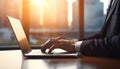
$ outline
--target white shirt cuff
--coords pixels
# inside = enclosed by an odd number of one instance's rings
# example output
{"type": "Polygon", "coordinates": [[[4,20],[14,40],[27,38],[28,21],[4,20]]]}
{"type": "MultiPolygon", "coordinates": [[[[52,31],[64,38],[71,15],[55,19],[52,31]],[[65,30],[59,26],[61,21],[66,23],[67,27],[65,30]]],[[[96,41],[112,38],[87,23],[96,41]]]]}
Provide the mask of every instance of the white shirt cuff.
{"type": "Polygon", "coordinates": [[[77,53],[82,54],[80,52],[80,48],[82,41],[78,41],[80,42],[76,42],[75,45],[75,49],[77,53]]]}

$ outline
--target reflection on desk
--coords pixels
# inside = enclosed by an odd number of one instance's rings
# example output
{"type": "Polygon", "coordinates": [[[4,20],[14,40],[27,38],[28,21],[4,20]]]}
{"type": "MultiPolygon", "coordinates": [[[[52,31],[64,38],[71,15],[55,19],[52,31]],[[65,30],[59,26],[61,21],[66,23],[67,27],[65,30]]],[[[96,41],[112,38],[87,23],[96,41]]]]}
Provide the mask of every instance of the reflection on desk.
{"type": "Polygon", "coordinates": [[[64,58],[60,59],[54,59],[56,58],[50,59],[24,59],[23,60],[22,55],[20,50],[12,50],[8,51],[0,51],[0,69],[120,69],[120,60],[118,59],[102,58],[89,57],[77,58],[72,58],[72,59],[70,58],[66,59],[68,58],[62,59],[64,58]]]}

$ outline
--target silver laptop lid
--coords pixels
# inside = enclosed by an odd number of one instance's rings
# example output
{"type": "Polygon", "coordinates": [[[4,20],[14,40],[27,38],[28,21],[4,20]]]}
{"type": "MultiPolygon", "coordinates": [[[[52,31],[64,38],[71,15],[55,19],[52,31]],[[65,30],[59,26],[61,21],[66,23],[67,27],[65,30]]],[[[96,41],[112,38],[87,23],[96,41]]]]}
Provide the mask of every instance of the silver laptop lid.
{"type": "Polygon", "coordinates": [[[25,33],[21,23],[19,19],[14,18],[10,16],[8,16],[8,18],[10,22],[11,26],[16,37],[18,42],[23,54],[31,50],[31,49],[30,45],[28,41],[25,33]]]}

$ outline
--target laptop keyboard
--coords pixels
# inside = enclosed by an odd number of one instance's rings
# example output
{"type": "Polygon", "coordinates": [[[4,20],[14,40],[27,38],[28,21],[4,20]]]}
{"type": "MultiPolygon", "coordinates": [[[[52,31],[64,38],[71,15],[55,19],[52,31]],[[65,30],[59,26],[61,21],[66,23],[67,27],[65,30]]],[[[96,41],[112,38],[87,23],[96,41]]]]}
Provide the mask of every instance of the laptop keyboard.
{"type": "MultiPolygon", "coordinates": [[[[40,50],[36,49],[38,50],[33,50],[27,54],[32,55],[38,55],[45,54],[40,51],[42,50],[40,50]]],[[[57,49],[52,52],[56,51],[55,52],[55,54],[60,54],[58,53],[67,52],[65,50],[57,49]]],[[[50,50],[48,49],[45,51],[48,52],[50,50]]],[[[47,53],[47,55],[48,55],[48,54],[47,53]]]]}
{"type": "Polygon", "coordinates": [[[33,55],[38,55],[42,54],[41,50],[33,50],[28,54],[33,55]]]}
{"type": "Polygon", "coordinates": [[[48,54],[42,53],[40,49],[38,50],[33,50],[30,52],[24,55],[29,56],[48,56],[46,57],[50,56],[49,57],[53,56],[51,57],[56,56],[54,57],[60,56],[58,57],[63,57],[68,56],[66,57],[72,56],[76,56],[78,55],[73,53],[72,55],[72,53],[70,54],[66,53],[68,54],[60,53],[48,54]]]}

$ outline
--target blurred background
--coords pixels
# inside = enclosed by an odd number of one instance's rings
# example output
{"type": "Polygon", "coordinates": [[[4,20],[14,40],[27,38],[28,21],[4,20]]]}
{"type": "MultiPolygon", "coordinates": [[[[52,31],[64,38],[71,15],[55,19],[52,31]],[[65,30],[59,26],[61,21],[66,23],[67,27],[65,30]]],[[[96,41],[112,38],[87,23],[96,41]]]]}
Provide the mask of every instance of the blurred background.
{"type": "MultiPolygon", "coordinates": [[[[53,37],[62,36],[71,39],[78,39],[79,37],[79,16],[78,18],[79,14],[78,11],[81,10],[78,5],[79,5],[78,0],[30,0],[29,6],[30,10],[30,18],[29,23],[30,21],[29,28],[30,26],[29,30],[30,34],[29,35],[29,39],[31,44],[36,45],[40,44],[44,42],[48,39],[53,37]]],[[[8,15],[11,16],[15,17],[21,20],[22,18],[22,0],[0,0],[0,46],[6,46],[17,45],[17,42],[15,37],[9,24],[9,22],[6,16],[8,15]]],[[[87,37],[92,35],[99,31],[100,31],[101,28],[104,22],[108,7],[110,0],[85,0],[84,3],[84,37],[87,37]]],[[[26,5],[28,5],[27,3],[26,1],[26,5]]]]}

